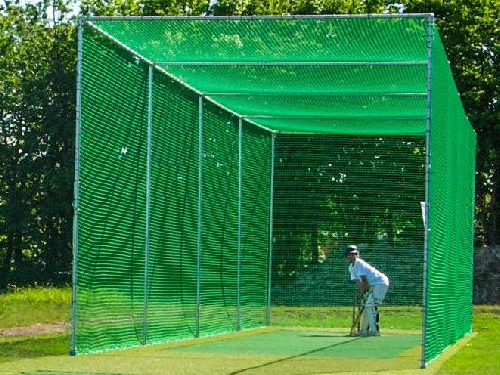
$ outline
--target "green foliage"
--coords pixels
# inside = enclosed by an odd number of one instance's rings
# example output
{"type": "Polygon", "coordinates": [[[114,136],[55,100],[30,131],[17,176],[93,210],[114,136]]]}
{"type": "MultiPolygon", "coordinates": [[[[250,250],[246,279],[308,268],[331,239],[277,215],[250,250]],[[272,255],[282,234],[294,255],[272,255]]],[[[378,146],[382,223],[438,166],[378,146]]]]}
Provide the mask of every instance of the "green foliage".
{"type": "Polygon", "coordinates": [[[204,0],[156,0],[152,1],[146,0],[82,0],[81,6],[82,14],[86,15],[107,16],[141,15],[146,16],[181,15],[198,15],[207,11],[208,6],[208,2],[204,0]]]}
{"type": "Polygon", "coordinates": [[[265,15],[270,14],[274,15],[291,14],[299,15],[310,14],[332,14],[365,13],[380,13],[387,10],[392,11],[396,9],[390,1],[376,0],[370,0],[366,1],[360,0],[297,0],[293,1],[279,0],[245,0],[241,1],[225,0],[220,0],[213,4],[210,10],[213,15],[265,15]]]}
{"type": "MultiPolygon", "coordinates": [[[[74,24],[69,21],[73,0],[58,0],[54,2],[41,1],[27,4],[16,1],[0,1],[0,290],[10,283],[59,283],[68,281],[71,259],[71,236],[76,53],[76,34],[74,24]]],[[[478,244],[497,245],[500,221],[499,193],[500,179],[500,101],[500,64],[498,60],[500,43],[500,2],[493,0],[404,0],[397,3],[379,0],[245,0],[241,1],[221,0],[214,2],[206,0],[82,0],[80,13],[86,15],[194,15],[331,14],[396,12],[434,12],[466,112],[478,135],[476,198],[476,240],[478,244]]],[[[309,234],[305,240],[312,244],[317,240],[309,234]]],[[[319,257],[312,254],[313,261],[319,257]]]]}
{"type": "Polygon", "coordinates": [[[498,201],[500,197],[498,190],[500,179],[500,134],[498,125],[500,118],[500,2],[493,0],[451,0],[447,1],[437,0],[405,0],[407,12],[434,12],[458,90],[467,115],[478,136],[476,192],[476,244],[488,244],[492,246],[499,244],[500,207],[498,201]]]}
{"type": "MultiPolygon", "coordinates": [[[[332,285],[344,284],[349,278],[338,270],[340,260],[342,270],[346,272],[347,266],[338,250],[352,242],[365,244],[361,254],[370,254],[368,260],[392,277],[396,277],[398,285],[407,285],[406,266],[421,269],[422,250],[423,233],[420,202],[425,200],[424,182],[425,178],[425,159],[420,150],[425,149],[425,140],[421,137],[402,137],[350,136],[335,136],[335,142],[329,137],[313,136],[277,136],[276,142],[274,228],[273,261],[273,283],[292,287],[296,275],[312,272],[311,264],[317,264],[319,259],[318,246],[330,252],[331,259],[324,262],[334,266],[326,270],[339,277],[332,285]],[[398,258],[397,264],[392,264],[386,258],[398,258]],[[382,249],[376,246],[385,243],[382,249]]],[[[329,295],[328,291],[321,291],[327,300],[338,303],[339,299],[329,295]]],[[[315,298],[312,293],[305,293],[296,289],[295,294],[300,294],[302,298],[315,298]]],[[[316,291],[323,289],[318,285],[316,291]]]]}
{"type": "Polygon", "coordinates": [[[0,68],[0,177],[0,290],[10,283],[33,281],[56,282],[67,275],[70,267],[71,209],[73,171],[73,158],[75,74],[75,30],[69,23],[48,22],[47,6],[42,3],[23,6],[7,4],[0,7],[0,68]]]}

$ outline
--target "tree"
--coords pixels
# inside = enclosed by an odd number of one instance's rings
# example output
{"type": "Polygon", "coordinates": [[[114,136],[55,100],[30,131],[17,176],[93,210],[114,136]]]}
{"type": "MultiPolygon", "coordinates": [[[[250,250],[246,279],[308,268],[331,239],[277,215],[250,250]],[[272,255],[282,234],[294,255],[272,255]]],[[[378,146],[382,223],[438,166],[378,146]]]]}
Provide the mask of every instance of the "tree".
{"type": "Polygon", "coordinates": [[[405,2],[406,12],[434,12],[458,90],[467,115],[478,136],[478,148],[476,162],[476,245],[498,245],[500,239],[498,235],[500,228],[500,192],[498,188],[500,184],[500,61],[500,5],[499,1],[481,0],[453,0],[443,1],[414,0],[405,2]]]}
{"type": "Polygon", "coordinates": [[[2,14],[0,21],[0,64],[2,71],[0,78],[0,177],[0,290],[10,283],[20,281],[38,281],[53,282],[58,274],[65,273],[68,279],[70,265],[71,211],[73,164],[75,55],[75,31],[69,23],[59,23],[60,19],[49,21],[47,4],[21,6],[7,2],[0,10],[2,14]]]}
{"type": "MultiPolygon", "coordinates": [[[[70,0],[41,1],[34,5],[3,0],[0,4],[0,289],[10,282],[25,281],[59,282],[61,273],[68,278],[71,261],[71,238],[76,66],[76,30],[69,17],[70,0]]],[[[434,12],[451,65],[452,71],[467,114],[478,135],[476,194],[476,243],[495,245],[499,243],[500,208],[500,137],[498,129],[500,122],[500,63],[498,59],[500,43],[500,2],[493,0],[405,0],[395,2],[376,0],[245,0],[241,1],[225,0],[82,0],[81,13],[87,15],[188,15],[329,14],[397,12],[434,12]]],[[[324,171],[319,166],[311,171],[304,170],[304,190],[324,171]]],[[[327,205],[315,205],[312,210],[342,210],[341,206],[330,200],[327,205]]],[[[303,229],[310,233],[311,247],[315,247],[314,233],[324,224],[303,229]]],[[[311,249],[312,260],[318,258],[311,249]]],[[[390,218],[395,222],[405,218],[390,218]]]]}

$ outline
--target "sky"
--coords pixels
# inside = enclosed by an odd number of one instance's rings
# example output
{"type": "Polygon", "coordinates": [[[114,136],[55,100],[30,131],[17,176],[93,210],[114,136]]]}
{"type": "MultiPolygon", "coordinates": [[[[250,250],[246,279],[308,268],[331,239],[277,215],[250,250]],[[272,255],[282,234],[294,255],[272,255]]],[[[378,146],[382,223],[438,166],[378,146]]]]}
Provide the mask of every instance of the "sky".
{"type": "MultiPolygon", "coordinates": [[[[82,0],[70,0],[72,4],[71,9],[72,9],[69,16],[70,19],[70,17],[78,14],[81,1],[82,0]]],[[[35,5],[43,0],[19,0],[19,4],[22,5],[31,4],[35,5]]],[[[52,8],[53,7],[49,6],[48,13],[49,17],[53,16],[52,15],[52,8]]]]}

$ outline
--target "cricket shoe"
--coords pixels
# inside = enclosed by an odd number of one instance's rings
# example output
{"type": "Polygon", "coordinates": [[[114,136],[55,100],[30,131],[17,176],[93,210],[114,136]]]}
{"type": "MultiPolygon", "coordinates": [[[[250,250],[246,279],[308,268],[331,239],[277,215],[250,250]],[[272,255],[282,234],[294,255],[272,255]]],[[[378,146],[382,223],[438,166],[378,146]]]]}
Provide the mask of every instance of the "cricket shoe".
{"type": "Polygon", "coordinates": [[[363,331],[359,331],[354,335],[363,337],[376,336],[380,336],[380,332],[363,331]]]}
{"type": "Polygon", "coordinates": [[[367,331],[359,331],[355,333],[355,336],[365,337],[370,336],[370,333],[367,331]]]}

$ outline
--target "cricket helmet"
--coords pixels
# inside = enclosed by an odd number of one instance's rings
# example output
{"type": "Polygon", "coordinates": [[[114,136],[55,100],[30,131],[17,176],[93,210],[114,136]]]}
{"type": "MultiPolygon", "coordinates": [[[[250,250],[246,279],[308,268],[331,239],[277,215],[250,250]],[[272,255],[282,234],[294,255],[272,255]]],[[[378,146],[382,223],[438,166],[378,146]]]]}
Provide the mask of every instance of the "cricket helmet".
{"type": "Polygon", "coordinates": [[[358,249],[356,245],[348,245],[344,250],[344,255],[346,256],[350,254],[359,254],[359,253],[358,249]]]}

